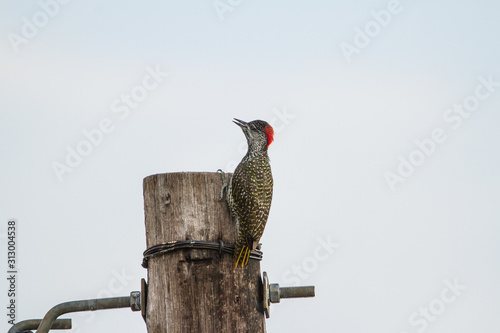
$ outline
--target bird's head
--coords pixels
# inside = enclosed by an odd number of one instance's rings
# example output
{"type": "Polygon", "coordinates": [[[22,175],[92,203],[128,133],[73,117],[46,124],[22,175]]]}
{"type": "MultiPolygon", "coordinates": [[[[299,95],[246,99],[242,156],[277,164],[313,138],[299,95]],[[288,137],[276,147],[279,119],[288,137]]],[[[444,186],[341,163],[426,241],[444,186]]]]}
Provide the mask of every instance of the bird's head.
{"type": "Polygon", "coordinates": [[[233,122],[241,127],[247,139],[249,147],[249,150],[266,150],[273,141],[274,139],[274,131],[271,125],[264,121],[260,120],[255,120],[250,122],[246,122],[235,118],[233,122]]]}

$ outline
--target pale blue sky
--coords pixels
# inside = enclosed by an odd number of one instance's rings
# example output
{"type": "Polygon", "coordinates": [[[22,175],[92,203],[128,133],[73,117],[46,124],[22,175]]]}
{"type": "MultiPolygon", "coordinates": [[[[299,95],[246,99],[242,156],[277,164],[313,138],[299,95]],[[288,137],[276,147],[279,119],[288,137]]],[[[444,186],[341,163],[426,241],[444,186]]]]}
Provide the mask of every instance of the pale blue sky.
{"type": "MultiPolygon", "coordinates": [[[[146,1],[72,1],[62,6],[35,35],[14,49],[8,34],[23,35],[24,17],[30,22],[44,9],[38,1],[0,1],[0,221],[16,217],[19,222],[19,319],[40,318],[56,303],[105,295],[117,273],[130,277],[114,296],[121,296],[138,289],[146,272],[140,265],[145,247],[142,179],[152,173],[229,170],[242,158],[243,134],[231,121],[233,117],[245,120],[261,119],[272,121],[279,130],[269,151],[275,180],[275,193],[269,221],[262,240],[265,255],[261,267],[277,283],[284,286],[299,279],[302,285],[316,285],[315,299],[287,300],[272,306],[272,316],[267,322],[268,332],[403,332],[414,333],[424,326],[408,319],[420,308],[439,303],[440,291],[456,279],[468,288],[427,326],[425,332],[494,332],[500,325],[496,310],[500,306],[499,227],[500,162],[499,143],[500,69],[500,4],[493,2],[399,0],[400,11],[348,62],[340,48],[341,42],[355,46],[355,31],[375,22],[372,12],[384,12],[393,1],[310,1],[243,1],[220,19],[211,1],[182,2],[146,1]],[[63,173],[61,182],[53,169],[53,163],[66,164],[67,147],[74,149],[87,138],[82,132],[94,129],[106,118],[113,127],[71,173],[63,173]],[[437,127],[447,136],[407,178],[391,187],[384,176],[389,171],[397,176],[400,160],[419,154],[415,140],[428,140],[437,127]],[[112,105],[125,106],[121,96],[139,90],[150,68],[167,74],[122,120],[112,105]],[[443,117],[446,110],[474,95],[478,89],[487,95],[456,130],[443,117]],[[328,237],[340,245],[325,261],[313,256],[316,250],[328,237]],[[305,265],[307,278],[293,271],[305,265]],[[492,78],[492,92],[481,82],[492,78]]],[[[82,332],[146,332],[140,315],[125,310],[74,317],[74,326],[82,332]]]]}

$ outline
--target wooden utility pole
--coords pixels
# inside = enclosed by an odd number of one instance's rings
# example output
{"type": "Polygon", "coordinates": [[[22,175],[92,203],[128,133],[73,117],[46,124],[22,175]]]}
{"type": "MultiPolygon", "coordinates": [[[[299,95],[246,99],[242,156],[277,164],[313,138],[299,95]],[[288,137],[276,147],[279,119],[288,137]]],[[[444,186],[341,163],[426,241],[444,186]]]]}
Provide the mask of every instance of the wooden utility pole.
{"type": "MultiPolygon", "coordinates": [[[[258,333],[265,332],[265,321],[263,311],[263,292],[259,260],[250,260],[247,267],[234,269],[232,255],[212,250],[198,249],[181,249],[150,258],[148,264],[148,283],[146,320],[149,333],[206,332],[220,332],[224,333],[247,332],[258,333]]],[[[195,240],[217,242],[221,239],[225,243],[236,243],[236,230],[225,201],[218,202],[222,183],[219,173],[187,173],[183,172],[152,175],[144,179],[143,186],[147,247],[172,241],[195,240]]],[[[226,174],[228,180],[232,174],[226,174]]]]}

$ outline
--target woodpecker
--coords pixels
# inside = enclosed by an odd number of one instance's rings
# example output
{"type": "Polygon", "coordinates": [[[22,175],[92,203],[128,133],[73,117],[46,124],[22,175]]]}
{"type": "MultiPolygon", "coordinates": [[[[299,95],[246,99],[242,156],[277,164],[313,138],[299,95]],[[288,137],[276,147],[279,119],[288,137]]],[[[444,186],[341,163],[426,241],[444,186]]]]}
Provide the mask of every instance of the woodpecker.
{"type": "Polygon", "coordinates": [[[248,146],[248,151],[236,168],[228,184],[222,171],[223,186],[221,192],[220,200],[222,200],[226,189],[226,200],[237,227],[238,236],[233,257],[235,268],[241,263],[241,267],[247,265],[251,251],[256,248],[263,233],[269,214],[273,191],[273,179],[268,154],[268,148],[274,139],[274,130],[266,121],[258,120],[247,122],[235,118],[233,122],[241,128],[247,140],[248,146]]]}

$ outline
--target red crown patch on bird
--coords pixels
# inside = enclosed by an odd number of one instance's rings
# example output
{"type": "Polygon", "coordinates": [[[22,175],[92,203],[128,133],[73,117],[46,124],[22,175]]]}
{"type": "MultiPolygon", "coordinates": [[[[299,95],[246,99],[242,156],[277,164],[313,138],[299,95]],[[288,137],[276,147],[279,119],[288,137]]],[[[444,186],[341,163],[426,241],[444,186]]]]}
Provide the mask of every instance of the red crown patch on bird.
{"type": "Polygon", "coordinates": [[[270,145],[274,140],[274,132],[273,128],[269,125],[267,125],[264,129],[265,134],[266,132],[268,144],[267,143],[268,148],[270,145]]]}

